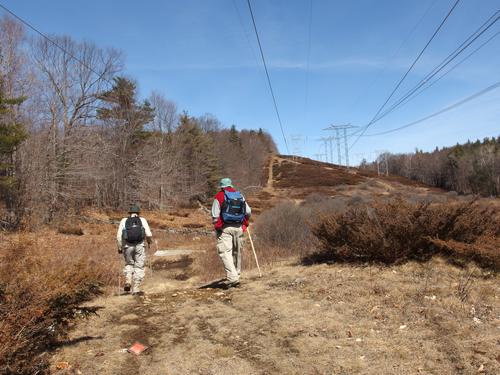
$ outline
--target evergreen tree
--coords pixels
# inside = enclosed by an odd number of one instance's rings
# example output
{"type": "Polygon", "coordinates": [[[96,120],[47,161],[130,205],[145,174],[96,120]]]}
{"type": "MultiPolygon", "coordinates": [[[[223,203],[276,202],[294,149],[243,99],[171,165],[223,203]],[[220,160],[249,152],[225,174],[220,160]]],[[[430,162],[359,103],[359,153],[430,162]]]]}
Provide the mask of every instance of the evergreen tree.
{"type": "Polygon", "coordinates": [[[199,125],[195,118],[191,117],[185,112],[180,117],[177,133],[180,138],[182,154],[182,160],[184,172],[184,179],[179,187],[179,191],[186,191],[190,197],[200,194],[212,194],[217,189],[217,181],[219,177],[217,158],[214,145],[211,137],[205,133],[199,125]]]}
{"type": "Polygon", "coordinates": [[[230,141],[233,145],[241,147],[241,139],[240,139],[238,131],[236,130],[236,126],[233,124],[230,129],[229,134],[230,132],[229,139],[230,141]]]}
{"type": "Polygon", "coordinates": [[[110,127],[111,131],[107,135],[112,138],[115,149],[112,153],[115,157],[113,161],[115,173],[112,175],[114,179],[113,184],[115,191],[115,206],[124,207],[131,203],[138,201],[140,185],[138,170],[141,166],[137,164],[137,157],[139,153],[139,148],[143,142],[150,134],[144,130],[144,126],[153,120],[154,110],[148,101],[139,103],[136,96],[136,86],[134,82],[122,77],[117,77],[111,90],[102,94],[101,99],[104,105],[97,110],[97,117],[110,127]]]}
{"type": "Polygon", "coordinates": [[[27,137],[23,124],[16,121],[12,110],[15,105],[20,105],[26,98],[5,98],[0,91],[0,188],[2,197],[7,204],[7,208],[11,208],[15,200],[14,193],[14,189],[16,184],[14,164],[15,164],[15,154],[18,147],[27,137]]]}

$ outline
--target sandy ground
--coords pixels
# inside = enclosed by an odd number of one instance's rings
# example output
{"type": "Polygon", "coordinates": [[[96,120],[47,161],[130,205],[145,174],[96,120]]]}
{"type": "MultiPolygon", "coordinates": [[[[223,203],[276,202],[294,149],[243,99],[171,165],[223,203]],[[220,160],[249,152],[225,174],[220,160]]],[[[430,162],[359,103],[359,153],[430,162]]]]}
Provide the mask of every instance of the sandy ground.
{"type": "MultiPolygon", "coordinates": [[[[246,272],[243,286],[227,291],[215,288],[200,289],[195,282],[171,279],[175,269],[156,271],[145,283],[146,297],[118,296],[97,300],[95,304],[103,307],[98,316],[80,324],[71,336],[71,340],[56,353],[54,364],[68,362],[71,367],[70,373],[100,374],[447,374],[500,373],[500,278],[475,268],[459,269],[438,259],[426,264],[411,263],[392,267],[356,267],[338,264],[309,266],[285,265],[267,270],[263,278],[258,278],[253,271],[246,272]],[[150,348],[139,357],[123,351],[137,340],[150,348]]],[[[178,263],[181,268],[187,265],[178,263]]]]}

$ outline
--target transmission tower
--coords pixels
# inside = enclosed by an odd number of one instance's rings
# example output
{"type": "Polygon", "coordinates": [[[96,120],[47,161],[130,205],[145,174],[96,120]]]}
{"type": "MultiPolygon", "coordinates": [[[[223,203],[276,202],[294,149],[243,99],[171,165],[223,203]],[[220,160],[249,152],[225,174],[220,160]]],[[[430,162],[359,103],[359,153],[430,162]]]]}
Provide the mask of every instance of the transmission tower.
{"type": "Polygon", "coordinates": [[[329,137],[323,137],[317,140],[324,143],[324,149],[325,161],[328,162],[328,145],[330,141],[330,158],[331,158],[330,162],[333,162],[332,157],[331,143],[329,137]]]}
{"type": "Polygon", "coordinates": [[[335,131],[335,138],[337,142],[338,161],[339,165],[342,165],[341,146],[341,137],[344,141],[344,145],[345,165],[349,169],[349,150],[347,140],[347,129],[357,128],[350,124],[335,125],[333,124],[328,127],[322,130],[330,130],[335,131]],[[344,133],[341,135],[341,131],[344,133]]]}
{"type": "Polygon", "coordinates": [[[377,169],[377,173],[380,177],[381,174],[386,174],[384,175],[389,176],[389,165],[388,158],[389,152],[386,150],[376,150],[377,158],[376,156],[377,169]]]}
{"type": "Polygon", "coordinates": [[[302,146],[305,142],[304,140],[304,136],[300,134],[295,134],[290,136],[290,138],[292,146],[292,158],[295,159],[295,156],[301,156],[302,152],[302,146]]]}

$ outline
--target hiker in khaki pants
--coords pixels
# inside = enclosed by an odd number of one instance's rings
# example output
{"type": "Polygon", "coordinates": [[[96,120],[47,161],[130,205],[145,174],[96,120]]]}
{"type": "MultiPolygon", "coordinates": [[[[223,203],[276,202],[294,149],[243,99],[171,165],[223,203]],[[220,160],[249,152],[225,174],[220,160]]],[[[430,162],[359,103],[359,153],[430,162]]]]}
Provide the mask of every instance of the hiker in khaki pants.
{"type": "Polygon", "coordinates": [[[240,193],[234,189],[231,179],[227,178],[223,178],[220,182],[221,191],[218,192],[213,202],[211,211],[214,227],[217,233],[217,252],[222,261],[226,275],[226,288],[235,287],[239,285],[241,269],[241,254],[243,242],[243,235],[248,225],[248,221],[251,214],[251,208],[240,193]]]}

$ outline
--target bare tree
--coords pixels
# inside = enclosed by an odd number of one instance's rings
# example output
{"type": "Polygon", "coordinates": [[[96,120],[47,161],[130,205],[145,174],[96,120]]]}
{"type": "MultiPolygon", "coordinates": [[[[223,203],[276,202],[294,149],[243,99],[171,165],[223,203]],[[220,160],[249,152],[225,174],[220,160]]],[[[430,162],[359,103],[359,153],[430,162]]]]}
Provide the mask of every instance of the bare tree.
{"type": "Polygon", "coordinates": [[[46,157],[45,180],[43,185],[46,189],[51,214],[63,207],[67,202],[80,197],[81,163],[85,163],[85,159],[77,158],[83,151],[92,152],[97,150],[82,150],[82,145],[79,128],[88,124],[94,120],[96,106],[102,92],[109,88],[110,79],[122,68],[121,54],[113,49],[103,50],[88,42],[79,43],[66,36],[64,37],[51,37],[58,46],[43,38],[36,39],[31,43],[32,59],[38,71],[38,97],[42,106],[41,110],[44,114],[41,127],[43,131],[39,134],[47,140],[45,152],[46,157]]]}

